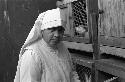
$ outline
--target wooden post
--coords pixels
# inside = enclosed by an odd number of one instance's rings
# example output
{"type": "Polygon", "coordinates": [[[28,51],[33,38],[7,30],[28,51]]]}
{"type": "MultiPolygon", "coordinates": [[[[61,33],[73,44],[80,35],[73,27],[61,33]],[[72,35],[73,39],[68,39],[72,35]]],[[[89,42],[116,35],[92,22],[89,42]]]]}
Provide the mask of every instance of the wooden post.
{"type": "Polygon", "coordinates": [[[99,37],[98,30],[98,0],[89,0],[89,4],[90,14],[91,26],[91,30],[92,34],[91,32],[92,36],[92,40],[93,54],[93,58],[94,62],[92,66],[92,82],[98,82],[98,69],[97,71],[95,66],[96,60],[100,59],[100,51],[99,47],[100,49],[99,42],[98,35],[99,37]]]}
{"type": "Polygon", "coordinates": [[[92,66],[92,82],[98,82],[98,71],[97,71],[95,66],[96,60],[100,59],[100,50],[99,43],[98,39],[99,41],[98,36],[98,27],[97,23],[98,25],[97,20],[97,14],[96,13],[92,13],[91,15],[92,19],[92,40],[93,54],[93,58],[94,62],[92,66]]]}

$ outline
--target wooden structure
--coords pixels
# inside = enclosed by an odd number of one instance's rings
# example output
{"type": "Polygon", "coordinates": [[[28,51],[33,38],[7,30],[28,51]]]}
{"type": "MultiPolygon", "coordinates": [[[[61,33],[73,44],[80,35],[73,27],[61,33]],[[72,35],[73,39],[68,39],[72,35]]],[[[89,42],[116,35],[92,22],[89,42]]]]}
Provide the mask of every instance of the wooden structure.
{"type": "MultiPolygon", "coordinates": [[[[70,23],[67,28],[69,29],[70,27],[71,31],[68,31],[70,34],[67,33],[63,38],[64,42],[69,49],[84,51],[81,53],[82,57],[82,58],[75,55],[73,55],[73,59],[74,57],[76,61],[79,64],[83,65],[83,66],[91,68],[92,76],[92,82],[118,82],[116,81],[110,81],[116,79],[119,79],[117,78],[123,79],[119,82],[124,82],[125,76],[124,78],[125,72],[125,40],[125,23],[125,1],[123,0],[79,0],[75,1],[69,0],[73,2],[70,3],[71,8],[70,8],[69,12],[72,13],[70,16],[68,15],[70,19],[71,20],[68,20],[70,23]],[[86,9],[84,9],[85,8],[79,6],[79,8],[83,9],[86,12],[87,20],[86,18],[87,22],[86,25],[82,23],[82,28],[87,27],[87,30],[83,31],[81,31],[85,29],[81,29],[80,24],[74,25],[75,24],[75,20],[76,21],[82,22],[78,20],[80,19],[74,19],[79,17],[76,15],[74,15],[74,3],[78,3],[76,2],[82,3],[79,1],[81,1],[85,2],[86,6],[86,9]],[[100,81],[99,77],[101,73],[100,72],[100,71],[103,72],[113,75],[115,77],[113,77],[109,80],[100,81]],[[87,52],[92,53],[92,58],[91,58],[84,56],[85,53],[83,52],[87,52]],[[82,36],[76,35],[81,32],[84,32],[80,34],[84,35],[82,36]],[[77,29],[78,26],[78,31],[77,29]]],[[[80,11],[76,13],[83,13],[83,11],[82,11],[77,8],[78,9],[75,9],[80,11]]],[[[84,21],[85,17],[81,20],[84,21]]],[[[68,5],[69,4],[64,3],[64,4],[68,5]]],[[[65,10],[69,8],[64,8],[65,10]]]]}

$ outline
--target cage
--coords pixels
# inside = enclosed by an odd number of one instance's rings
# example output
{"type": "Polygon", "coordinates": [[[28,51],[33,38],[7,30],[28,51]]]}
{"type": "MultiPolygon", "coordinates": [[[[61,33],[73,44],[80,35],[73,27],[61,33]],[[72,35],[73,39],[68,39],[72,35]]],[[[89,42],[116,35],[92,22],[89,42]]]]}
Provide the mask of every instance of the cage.
{"type": "Polygon", "coordinates": [[[81,40],[82,41],[84,41],[84,39],[89,39],[89,26],[88,22],[89,24],[88,11],[88,0],[61,0],[63,1],[59,1],[62,3],[58,3],[58,7],[60,7],[63,15],[64,15],[65,18],[64,18],[66,21],[66,27],[65,34],[64,36],[65,40],[69,40],[68,38],[73,41],[78,42],[81,40]]]}

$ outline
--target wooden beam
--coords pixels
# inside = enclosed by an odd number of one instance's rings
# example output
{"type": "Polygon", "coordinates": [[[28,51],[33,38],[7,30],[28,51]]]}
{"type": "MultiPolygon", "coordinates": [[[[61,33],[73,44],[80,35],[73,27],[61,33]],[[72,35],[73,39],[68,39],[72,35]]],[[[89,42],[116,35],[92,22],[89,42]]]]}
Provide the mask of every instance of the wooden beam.
{"type": "Polygon", "coordinates": [[[71,53],[72,59],[73,57],[73,62],[74,62],[80,65],[90,68],[92,68],[92,64],[94,63],[92,58],[85,56],[81,56],[80,58],[79,54],[77,54],[71,53]]]}
{"type": "Polygon", "coordinates": [[[125,79],[124,75],[125,77],[125,62],[123,61],[118,60],[114,59],[102,59],[100,60],[99,60],[95,63],[96,69],[110,74],[120,77],[125,79]]]}
{"type": "Polygon", "coordinates": [[[98,0],[91,0],[89,1],[90,5],[89,4],[90,8],[89,6],[90,10],[90,19],[91,25],[92,31],[91,29],[92,35],[92,43],[93,53],[93,57],[94,63],[92,65],[92,70],[91,68],[92,76],[92,80],[91,78],[92,82],[98,82],[98,71],[96,70],[95,63],[96,60],[100,59],[100,46],[98,36],[98,0]]]}
{"type": "Polygon", "coordinates": [[[75,42],[80,43],[89,43],[90,42],[89,37],[84,38],[86,37],[71,37],[65,36],[67,37],[63,37],[63,41],[75,42]]]}
{"type": "Polygon", "coordinates": [[[63,3],[66,4],[67,4],[78,0],[63,0],[63,3]]]}
{"type": "MultiPolygon", "coordinates": [[[[94,12],[91,14],[92,22],[92,40],[93,54],[93,59],[94,61],[100,59],[100,49],[98,35],[98,27],[97,18],[97,14],[98,13],[94,12]]],[[[95,65],[95,61],[92,66],[92,70],[91,68],[92,72],[92,82],[98,82],[98,70],[97,72],[95,65]]]]}
{"type": "Polygon", "coordinates": [[[100,34],[99,40],[101,45],[105,45],[114,47],[125,48],[125,38],[121,37],[115,37],[107,36],[109,37],[101,35],[100,34]]]}
{"type": "MultiPolygon", "coordinates": [[[[107,54],[113,55],[125,58],[125,49],[119,48],[108,46],[106,46],[100,45],[100,54],[106,53],[107,54]]],[[[67,48],[79,50],[89,52],[93,52],[92,44],[88,44],[82,43],[73,42],[63,41],[64,45],[65,44],[67,48]]]]}
{"type": "Polygon", "coordinates": [[[113,55],[125,58],[125,49],[113,47],[107,46],[101,46],[100,49],[101,53],[104,53],[113,55]]]}
{"type": "Polygon", "coordinates": [[[89,52],[93,52],[92,45],[93,44],[89,44],[81,43],[73,42],[63,41],[64,44],[67,48],[79,50],[89,52]]]}

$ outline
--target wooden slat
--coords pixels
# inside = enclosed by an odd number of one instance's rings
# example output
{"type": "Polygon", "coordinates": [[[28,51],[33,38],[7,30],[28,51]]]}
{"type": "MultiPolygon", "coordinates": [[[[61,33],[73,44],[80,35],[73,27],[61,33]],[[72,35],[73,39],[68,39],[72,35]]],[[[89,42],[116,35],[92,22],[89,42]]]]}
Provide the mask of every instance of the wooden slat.
{"type": "Polygon", "coordinates": [[[102,46],[100,47],[101,53],[104,53],[113,55],[125,58],[125,49],[124,49],[113,47],[106,46],[102,46]]]}
{"type": "Polygon", "coordinates": [[[100,36],[100,43],[101,45],[105,45],[114,47],[125,48],[125,38],[120,37],[122,38],[118,37],[112,37],[104,36],[100,36]]]}
{"type": "Polygon", "coordinates": [[[97,69],[98,70],[103,71],[110,74],[123,78],[125,78],[124,75],[125,77],[125,62],[117,60],[111,59],[100,59],[102,60],[98,60],[95,64],[95,65],[97,69]]]}
{"type": "Polygon", "coordinates": [[[73,2],[78,0],[63,0],[64,4],[67,4],[73,2]]]}
{"type": "Polygon", "coordinates": [[[82,43],[89,43],[90,42],[89,37],[63,37],[63,41],[75,42],[82,43]]]}
{"type": "MultiPolygon", "coordinates": [[[[100,45],[100,52],[101,54],[104,53],[113,55],[125,58],[125,49],[113,47],[108,46],[104,46],[100,45]]],[[[92,44],[79,43],[73,42],[63,41],[63,42],[66,46],[67,47],[73,49],[80,50],[88,52],[93,52],[92,45],[92,44]]]]}
{"type": "Polygon", "coordinates": [[[63,42],[67,48],[69,48],[79,50],[90,52],[93,52],[92,48],[92,44],[88,44],[80,43],[73,42],[63,41],[63,42]]]}
{"type": "Polygon", "coordinates": [[[92,58],[85,56],[79,56],[79,54],[71,53],[72,59],[73,57],[73,62],[74,62],[80,65],[90,68],[92,68],[92,64],[94,63],[92,59],[92,58]]]}

